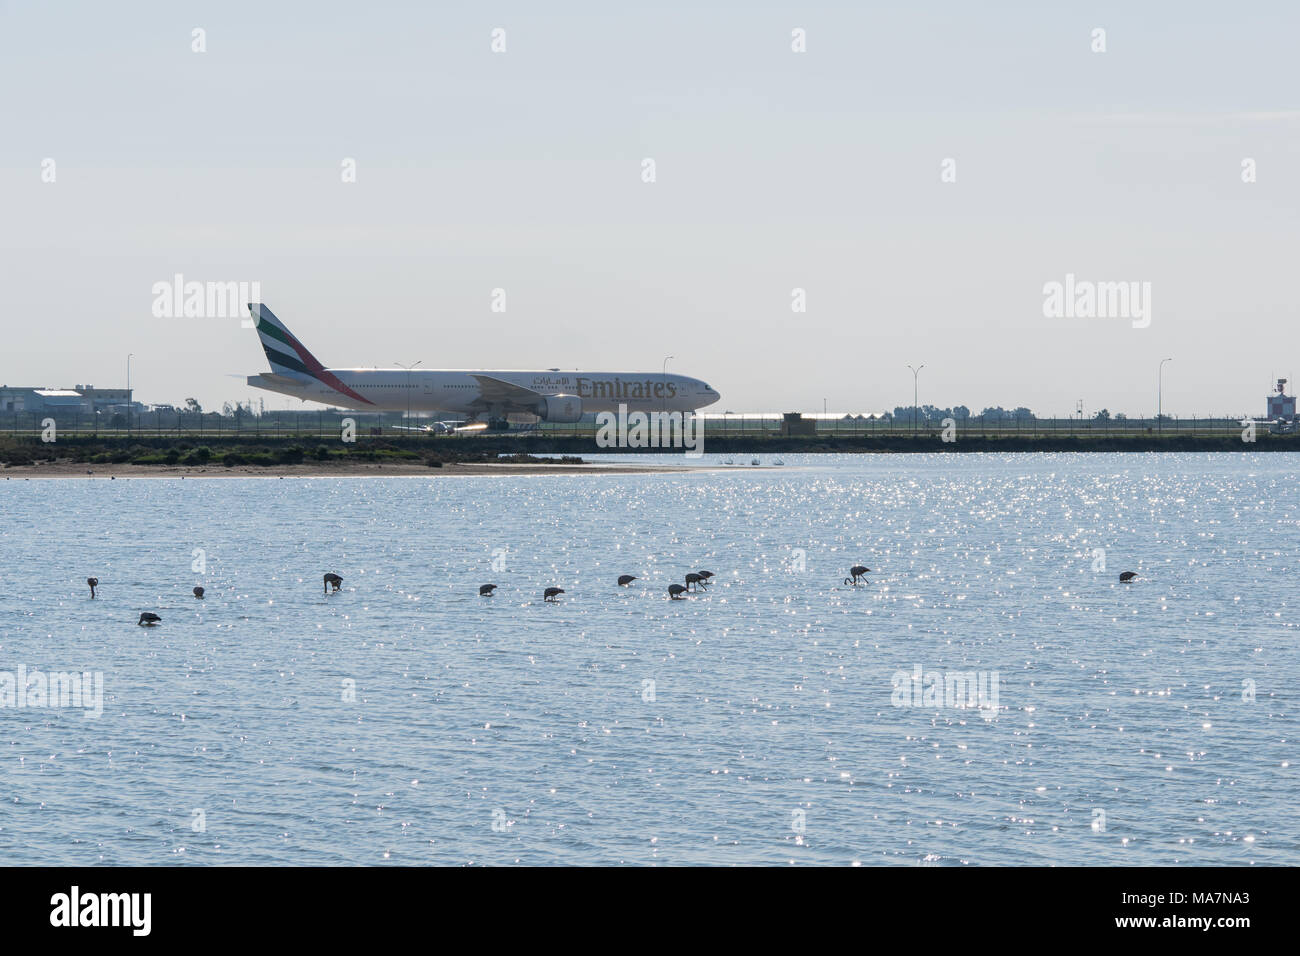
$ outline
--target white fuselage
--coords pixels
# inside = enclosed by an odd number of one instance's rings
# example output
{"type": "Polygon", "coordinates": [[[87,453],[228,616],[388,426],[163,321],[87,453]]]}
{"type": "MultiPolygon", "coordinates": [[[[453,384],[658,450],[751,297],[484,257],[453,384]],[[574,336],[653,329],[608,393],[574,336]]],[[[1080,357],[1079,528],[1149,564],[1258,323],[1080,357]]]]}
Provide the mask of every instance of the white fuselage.
{"type": "Polygon", "coordinates": [[[542,395],[574,395],[581,399],[581,412],[617,411],[622,404],[630,411],[690,412],[716,402],[720,396],[701,380],[673,374],[564,371],[477,371],[378,369],[326,369],[347,391],[312,378],[270,374],[250,376],[248,384],[321,404],[367,411],[399,411],[474,414],[499,412],[501,417],[520,410],[495,401],[476,376],[482,376],[519,386],[542,395]]]}

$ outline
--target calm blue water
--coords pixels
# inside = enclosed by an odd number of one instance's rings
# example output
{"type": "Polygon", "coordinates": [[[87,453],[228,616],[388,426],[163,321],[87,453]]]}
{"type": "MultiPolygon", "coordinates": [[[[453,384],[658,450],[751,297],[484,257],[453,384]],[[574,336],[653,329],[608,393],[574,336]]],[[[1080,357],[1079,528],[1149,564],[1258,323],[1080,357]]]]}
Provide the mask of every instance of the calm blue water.
{"type": "Polygon", "coordinates": [[[104,715],[93,721],[74,709],[0,709],[0,858],[28,864],[429,864],[502,863],[1293,864],[1300,861],[1297,775],[1297,460],[1291,455],[784,456],[786,467],[635,476],[246,480],[0,480],[0,669],[103,671],[104,715]],[[894,674],[998,671],[997,713],[939,704],[893,707],[894,674]],[[696,567],[716,571],[715,587],[690,601],[669,602],[664,588],[696,567]],[[856,589],[841,580],[860,561],[877,572],[856,589]],[[342,573],[344,591],[325,597],[320,575],[342,573]],[[135,626],[141,609],[164,617],[156,630],[135,626]],[[548,584],[568,591],[554,606],[540,599],[548,584]],[[623,571],[641,577],[629,590],[612,584],[623,571]],[[1116,575],[1130,568],[1144,580],[1122,587],[1116,575]],[[92,573],[102,582],[94,602],[83,582],[92,573]],[[486,581],[502,586],[491,600],[476,595],[486,581]]]}

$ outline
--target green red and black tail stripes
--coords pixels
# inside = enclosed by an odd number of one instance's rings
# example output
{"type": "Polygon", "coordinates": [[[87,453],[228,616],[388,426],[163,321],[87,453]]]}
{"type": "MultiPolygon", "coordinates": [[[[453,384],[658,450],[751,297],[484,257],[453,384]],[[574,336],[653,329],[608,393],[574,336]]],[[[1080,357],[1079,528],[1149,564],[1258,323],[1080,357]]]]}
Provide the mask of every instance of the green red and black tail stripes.
{"type": "Polygon", "coordinates": [[[266,306],[261,304],[249,304],[248,308],[255,322],[256,329],[273,372],[298,378],[307,377],[318,381],[357,402],[374,404],[347,386],[335,375],[324,367],[266,306]]]}

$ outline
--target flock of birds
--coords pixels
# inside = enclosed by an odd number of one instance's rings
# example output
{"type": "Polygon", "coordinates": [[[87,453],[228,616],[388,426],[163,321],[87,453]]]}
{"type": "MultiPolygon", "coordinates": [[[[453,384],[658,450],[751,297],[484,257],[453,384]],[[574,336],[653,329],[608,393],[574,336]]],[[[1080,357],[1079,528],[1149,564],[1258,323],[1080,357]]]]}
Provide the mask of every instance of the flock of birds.
{"type": "MultiPolygon", "coordinates": [[[[140,617],[137,623],[141,626],[154,626],[161,622],[161,617],[153,612],[146,611],[141,613],[140,617]]],[[[99,578],[90,576],[87,581],[90,591],[91,600],[96,597],[96,590],[99,585],[99,578]]],[[[195,586],[192,590],[194,597],[199,600],[205,599],[205,588],[201,586],[195,586]]],[[[340,585],[342,580],[338,575],[326,574],[325,578],[328,586],[329,580],[333,577],[340,585]]],[[[338,590],[337,583],[334,590],[338,590]]]]}
{"type": "MultiPolygon", "coordinates": [[[[705,570],[686,573],[685,584],[670,584],[667,591],[671,600],[682,600],[684,594],[690,593],[693,585],[695,590],[707,590],[707,581],[715,576],[714,572],[705,570]]],[[[543,593],[543,600],[547,602],[555,602],[559,595],[566,593],[564,589],[556,587],[547,587],[543,593]]],[[[480,596],[491,597],[499,585],[489,583],[481,585],[478,592],[480,596]]],[[[617,579],[617,585],[621,587],[629,587],[638,577],[630,574],[622,574],[617,579]]]]}
{"type": "MultiPolygon", "coordinates": [[[[706,570],[687,572],[684,578],[685,584],[671,583],[666,590],[671,600],[683,600],[685,595],[693,591],[707,590],[709,580],[715,576],[714,572],[706,570]]],[[[872,573],[871,569],[862,565],[855,565],[849,569],[849,576],[844,579],[844,585],[856,586],[866,581],[866,575],[872,573]]],[[[338,573],[328,572],[323,575],[324,593],[340,591],[343,579],[338,573]]],[[[141,626],[154,626],[161,623],[161,617],[154,612],[144,611],[137,622],[141,626]]],[[[558,587],[546,587],[543,593],[543,601],[554,602],[566,591],[558,587]]],[[[480,586],[478,592],[480,596],[491,597],[498,588],[496,584],[488,583],[480,586]]],[[[624,574],[617,577],[617,586],[627,587],[638,579],[635,575],[624,574]]],[[[1137,571],[1124,571],[1119,574],[1120,583],[1128,583],[1138,578],[1137,571]]],[[[99,580],[95,577],[88,577],[91,599],[95,598],[99,580]]],[[[195,586],[192,593],[196,599],[203,600],[206,590],[200,586],[195,586]]]]}

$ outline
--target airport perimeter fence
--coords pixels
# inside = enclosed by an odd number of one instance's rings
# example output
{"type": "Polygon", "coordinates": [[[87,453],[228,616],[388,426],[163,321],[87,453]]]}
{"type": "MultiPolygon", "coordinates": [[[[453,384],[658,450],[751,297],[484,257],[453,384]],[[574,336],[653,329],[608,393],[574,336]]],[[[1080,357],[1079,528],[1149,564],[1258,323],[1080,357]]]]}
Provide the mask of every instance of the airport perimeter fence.
{"type": "MultiPolygon", "coordinates": [[[[53,420],[57,436],[120,438],[297,438],[323,440],[340,437],[345,419],[354,421],[357,441],[383,437],[417,436],[437,440],[472,440],[479,435],[501,435],[489,430],[437,434],[421,430],[429,420],[406,417],[400,413],[274,412],[233,416],[179,411],[149,411],[130,416],[57,412],[4,411],[0,413],[0,435],[41,440],[53,420]]],[[[978,436],[990,438],[1131,437],[1185,436],[1226,437],[1240,435],[1249,416],[1165,416],[1161,418],[1114,419],[1042,418],[1012,420],[972,417],[955,421],[956,436],[978,436]]],[[[812,432],[795,432],[796,437],[940,437],[945,425],[939,420],[913,422],[901,419],[820,416],[801,421],[812,432]]],[[[780,415],[709,415],[704,416],[704,438],[772,438],[786,436],[780,415]]],[[[511,434],[595,439],[599,427],[593,420],[571,424],[541,423],[511,434]]]]}

